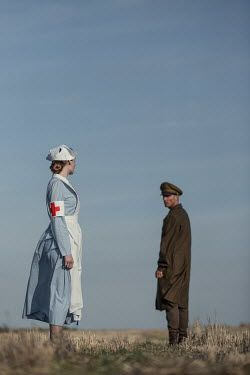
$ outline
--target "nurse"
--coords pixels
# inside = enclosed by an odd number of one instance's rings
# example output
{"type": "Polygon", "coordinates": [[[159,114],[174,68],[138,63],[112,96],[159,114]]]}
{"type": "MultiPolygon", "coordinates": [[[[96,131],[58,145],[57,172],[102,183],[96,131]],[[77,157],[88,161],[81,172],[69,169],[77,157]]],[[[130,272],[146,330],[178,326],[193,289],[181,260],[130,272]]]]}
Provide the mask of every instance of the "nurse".
{"type": "Polygon", "coordinates": [[[78,215],[80,207],[79,197],[71,184],[68,180],[68,176],[73,174],[75,169],[76,163],[75,161],[76,155],[72,149],[65,145],[61,145],[50,150],[46,160],[51,161],[50,168],[53,174],[48,184],[47,190],[46,201],[48,213],[50,220],[49,226],[42,235],[38,243],[33,257],[27,289],[23,312],[23,318],[32,319],[47,322],[50,326],[50,338],[52,341],[60,336],[63,324],[69,324],[73,322],[79,323],[83,306],[81,283],[82,237],[81,229],[78,223],[78,215]]]}

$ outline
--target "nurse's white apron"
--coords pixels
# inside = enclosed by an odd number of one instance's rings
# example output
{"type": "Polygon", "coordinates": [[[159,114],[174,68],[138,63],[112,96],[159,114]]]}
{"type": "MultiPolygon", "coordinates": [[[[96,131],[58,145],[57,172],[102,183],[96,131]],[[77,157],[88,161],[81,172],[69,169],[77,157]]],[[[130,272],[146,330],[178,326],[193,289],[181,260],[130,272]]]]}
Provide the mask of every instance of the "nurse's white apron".
{"type": "Polygon", "coordinates": [[[70,236],[71,252],[74,262],[73,268],[70,270],[71,280],[71,297],[69,310],[69,314],[72,314],[71,319],[72,323],[74,321],[79,322],[81,319],[83,304],[82,292],[81,283],[81,275],[82,269],[81,265],[82,259],[82,232],[80,226],[78,222],[78,216],[80,209],[80,203],[78,195],[74,188],[66,178],[58,174],[54,175],[60,179],[73,190],[76,196],[77,202],[75,211],[74,215],[64,215],[65,220],[70,236]]]}
{"type": "Polygon", "coordinates": [[[73,321],[81,321],[81,310],[83,307],[82,291],[81,284],[81,275],[82,269],[81,265],[82,257],[82,233],[78,221],[79,203],[79,199],[78,201],[75,214],[71,216],[65,216],[66,224],[70,235],[71,251],[72,256],[74,260],[74,264],[72,269],[70,270],[71,280],[71,298],[69,310],[69,313],[73,315],[73,321]]]}

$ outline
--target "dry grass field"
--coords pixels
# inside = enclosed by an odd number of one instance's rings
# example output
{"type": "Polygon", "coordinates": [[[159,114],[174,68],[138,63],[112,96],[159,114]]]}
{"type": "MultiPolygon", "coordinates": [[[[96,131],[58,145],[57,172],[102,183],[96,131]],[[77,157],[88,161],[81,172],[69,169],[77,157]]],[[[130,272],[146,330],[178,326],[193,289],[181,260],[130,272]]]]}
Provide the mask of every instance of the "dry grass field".
{"type": "Polygon", "coordinates": [[[227,375],[231,374],[246,375],[250,374],[250,326],[230,327],[213,324],[202,327],[198,322],[190,329],[188,340],[177,347],[167,347],[166,342],[166,332],[154,330],[102,331],[93,331],[65,330],[62,341],[52,345],[48,340],[48,330],[16,330],[0,329],[0,375],[22,375],[26,374],[39,375],[127,375],[183,375],[214,374],[227,375]]]}

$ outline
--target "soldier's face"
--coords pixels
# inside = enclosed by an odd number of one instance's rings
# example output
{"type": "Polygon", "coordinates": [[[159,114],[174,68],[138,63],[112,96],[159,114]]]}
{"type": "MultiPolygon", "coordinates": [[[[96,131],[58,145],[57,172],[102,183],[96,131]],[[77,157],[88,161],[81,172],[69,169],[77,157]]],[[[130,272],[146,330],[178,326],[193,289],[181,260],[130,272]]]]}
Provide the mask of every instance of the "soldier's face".
{"type": "Polygon", "coordinates": [[[179,202],[179,197],[176,195],[166,195],[168,196],[163,196],[163,200],[165,207],[167,207],[171,209],[172,208],[176,206],[179,202]]]}

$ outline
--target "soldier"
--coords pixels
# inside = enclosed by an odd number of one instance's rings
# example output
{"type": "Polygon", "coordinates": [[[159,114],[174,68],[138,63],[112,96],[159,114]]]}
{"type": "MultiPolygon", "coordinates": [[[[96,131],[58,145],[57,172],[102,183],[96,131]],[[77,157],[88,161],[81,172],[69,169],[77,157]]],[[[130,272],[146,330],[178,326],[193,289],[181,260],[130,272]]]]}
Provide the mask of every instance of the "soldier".
{"type": "Polygon", "coordinates": [[[156,310],[166,310],[166,318],[168,323],[169,341],[170,345],[181,343],[187,337],[188,319],[188,309],[189,287],[190,276],[191,254],[191,231],[189,218],[187,213],[179,202],[179,198],[183,193],[180,188],[168,182],[163,182],[160,187],[163,198],[164,205],[169,209],[169,213],[165,218],[163,222],[158,267],[155,273],[157,280],[156,310]]]}

